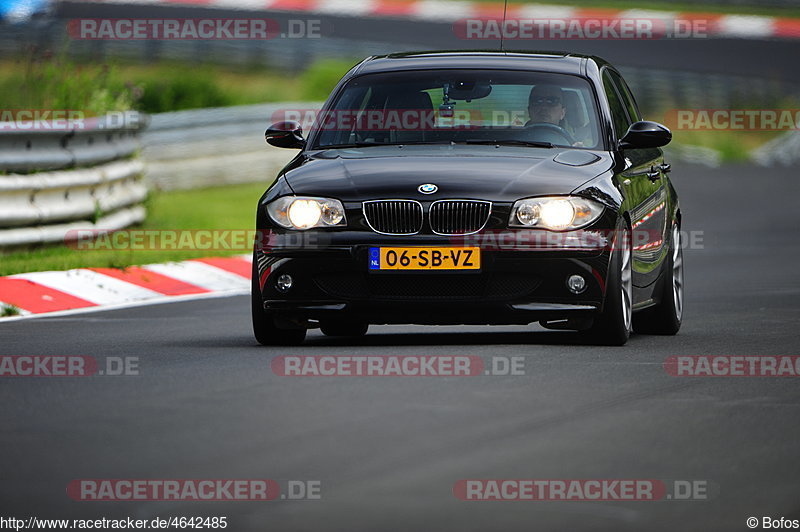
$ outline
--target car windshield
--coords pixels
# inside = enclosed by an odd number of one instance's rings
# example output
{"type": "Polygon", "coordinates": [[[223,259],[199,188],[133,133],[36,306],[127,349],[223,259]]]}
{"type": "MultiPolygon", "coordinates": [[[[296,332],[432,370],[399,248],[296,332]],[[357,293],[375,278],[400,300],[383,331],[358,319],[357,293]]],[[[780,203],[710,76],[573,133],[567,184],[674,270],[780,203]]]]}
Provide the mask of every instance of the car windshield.
{"type": "Polygon", "coordinates": [[[316,117],[312,127],[312,149],[408,144],[490,144],[547,147],[570,147],[596,149],[601,145],[595,101],[591,87],[587,80],[576,76],[552,73],[491,70],[436,70],[431,71],[397,72],[363,75],[350,80],[339,94],[330,109],[316,117]]]}

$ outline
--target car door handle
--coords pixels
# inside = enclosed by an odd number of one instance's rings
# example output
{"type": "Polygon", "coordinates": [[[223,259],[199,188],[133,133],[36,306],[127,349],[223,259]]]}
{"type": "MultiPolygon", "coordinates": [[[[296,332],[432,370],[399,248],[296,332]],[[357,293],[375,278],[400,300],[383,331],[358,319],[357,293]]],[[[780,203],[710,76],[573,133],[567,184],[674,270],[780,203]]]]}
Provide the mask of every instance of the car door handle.
{"type": "Polygon", "coordinates": [[[652,166],[651,166],[649,171],[645,173],[648,178],[652,181],[654,181],[658,180],[661,176],[661,171],[660,167],[652,166]]]}
{"type": "Polygon", "coordinates": [[[665,173],[667,173],[671,172],[671,165],[667,163],[663,163],[659,165],[660,170],[665,173]]]}

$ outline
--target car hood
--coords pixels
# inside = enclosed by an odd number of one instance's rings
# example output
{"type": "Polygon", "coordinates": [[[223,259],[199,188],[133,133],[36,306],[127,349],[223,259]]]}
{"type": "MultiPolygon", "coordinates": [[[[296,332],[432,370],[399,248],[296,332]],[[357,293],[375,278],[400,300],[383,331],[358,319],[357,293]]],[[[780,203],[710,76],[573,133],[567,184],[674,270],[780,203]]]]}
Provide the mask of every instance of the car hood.
{"type": "Polygon", "coordinates": [[[569,193],[581,185],[611,168],[612,160],[608,153],[583,150],[566,150],[525,147],[445,145],[441,146],[395,146],[329,150],[309,152],[291,163],[285,173],[286,179],[295,194],[331,197],[346,201],[359,201],[382,198],[437,199],[451,198],[484,199],[499,202],[510,202],[528,196],[569,193]],[[439,191],[428,195],[418,192],[417,186],[428,183],[436,185],[439,191]]]}

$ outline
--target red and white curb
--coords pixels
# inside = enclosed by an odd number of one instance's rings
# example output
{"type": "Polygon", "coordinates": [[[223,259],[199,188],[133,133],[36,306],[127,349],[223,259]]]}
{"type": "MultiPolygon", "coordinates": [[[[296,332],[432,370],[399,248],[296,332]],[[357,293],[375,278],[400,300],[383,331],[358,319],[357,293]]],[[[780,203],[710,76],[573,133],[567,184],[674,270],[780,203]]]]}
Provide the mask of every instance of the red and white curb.
{"type": "MultiPolygon", "coordinates": [[[[276,11],[341,16],[387,18],[398,18],[438,22],[454,22],[465,19],[484,18],[503,18],[503,2],[476,2],[452,0],[87,0],[87,2],[106,3],[186,6],[193,5],[202,7],[256,11],[276,11]]],[[[596,8],[585,8],[546,4],[508,4],[506,19],[575,19],[596,18],[612,20],[651,18],[670,23],[677,20],[686,21],[704,21],[709,35],[717,37],[758,39],[763,38],[800,38],[800,18],[795,18],[691,12],[675,12],[635,9],[627,10],[596,8]]]]}
{"type": "Polygon", "coordinates": [[[36,272],[0,277],[0,306],[12,306],[19,310],[19,315],[0,318],[1,322],[43,314],[84,312],[120,308],[181,300],[244,294],[249,293],[252,267],[252,258],[249,254],[224,258],[204,258],[170,263],[133,266],[124,269],[102,268],[85,268],[62,271],[36,272]]]}

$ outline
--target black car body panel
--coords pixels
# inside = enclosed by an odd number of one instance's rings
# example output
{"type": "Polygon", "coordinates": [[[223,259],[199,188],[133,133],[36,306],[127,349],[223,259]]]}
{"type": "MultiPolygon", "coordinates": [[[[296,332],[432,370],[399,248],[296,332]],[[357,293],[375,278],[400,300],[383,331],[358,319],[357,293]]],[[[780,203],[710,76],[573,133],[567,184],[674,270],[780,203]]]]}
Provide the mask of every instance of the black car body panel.
{"type": "Polygon", "coordinates": [[[309,154],[283,173],[294,192],[299,195],[329,196],[345,201],[361,201],[379,198],[408,196],[424,180],[436,181],[439,188],[436,197],[459,197],[483,199],[500,202],[513,202],[526,196],[565,194],[611,168],[613,163],[612,158],[600,151],[593,163],[577,166],[557,162],[553,159],[561,152],[547,149],[500,146],[433,145],[429,146],[395,146],[316,151],[309,154]],[[503,164],[497,165],[500,157],[503,164]]]}
{"type": "Polygon", "coordinates": [[[283,170],[258,203],[257,227],[265,235],[254,251],[256,282],[264,309],[284,325],[305,327],[317,321],[347,319],[369,323],[521,323],[570,319],[591,321],[604,307],[611,252],[610,241],[622,226],[633,230],[633,309],[640,310],[658,303],[669,247],[669,231],[681,219],[677,196],[668,178],[663,153],[660,148],[616,150],[624,126],[642,119],[620,75],[601,58],[552,53],[438,52],[401,54],[369,58],[352,69],[337,86],[324,108],[329,108],[351,78],[371,73],[447,69],[498,69],[552,72],[582,77],[591,82],[603,136],[601,149],[450,144],[402,145],[314,149],[315,135],[312,131],[305,147],[283,170]],[[590,226],[570,233],[508,227],[513,204],[522,198],[564,195],[592,198],[606,208],[590,226]],[[372,271],[368,267],[370,248],[384,246],[481,246],[480,271],[372,271]],[[268,215],[265,207],[277,198],[294,195],[337,199],[344,207],[346,225],[300,231],[279,226],[268,215]],[[436,235],[429,219],[432,202],[443,199],[491,201],[491,211],[484,226],[473,235],[436,235]],[[404,198],[420,204],[425,220],[417,232],[403,235],[380,234],[367,222],[364,201],[404,198]],[[581,294],[570,293],[564,280],[574,273],[586,278],[587,287],[581,294]],[[287,272],[295,280],[288,294],[277,290],[274,279],[287,272]],[[437,185],[436,194],[424,195],[416,188],[425,183],[437,185]]]}

